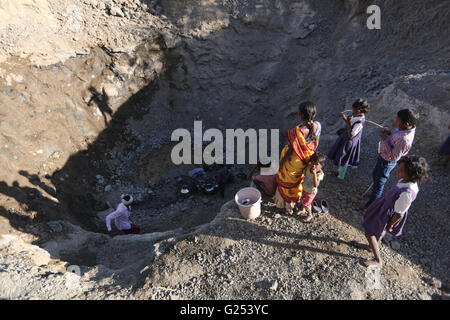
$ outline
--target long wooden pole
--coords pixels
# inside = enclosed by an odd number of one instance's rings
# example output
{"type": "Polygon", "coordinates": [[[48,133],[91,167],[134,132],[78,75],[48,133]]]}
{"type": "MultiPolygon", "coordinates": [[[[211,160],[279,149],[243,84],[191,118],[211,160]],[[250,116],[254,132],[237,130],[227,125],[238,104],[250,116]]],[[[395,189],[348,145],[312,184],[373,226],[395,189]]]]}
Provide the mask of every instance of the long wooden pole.
{"type": "MultiPolygon", "coordinates": [[[[373,125],[383,129],[386,128],[387,130],[387,128],[375,122],[368,120],[366,120],[366,122],[373,125]]],[[[346,112],[350,112],[353,110],[344,110],[343,112],[345,113],[346,112]]]]}

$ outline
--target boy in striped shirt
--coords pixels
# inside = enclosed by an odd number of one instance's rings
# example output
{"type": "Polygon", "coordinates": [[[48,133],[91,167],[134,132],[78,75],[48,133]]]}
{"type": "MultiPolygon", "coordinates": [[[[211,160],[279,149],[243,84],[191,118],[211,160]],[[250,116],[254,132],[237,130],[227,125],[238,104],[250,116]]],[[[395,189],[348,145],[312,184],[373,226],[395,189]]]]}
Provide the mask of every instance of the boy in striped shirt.
{"type": "Polygon", "coordinates": [[[383,129],[380,133],[381,140],[380,145],[378,160],[373,172],[373,182],[372,193],[369,201],[365,204],[365,208],[369,207],[371,203],[382,196],[383,190],[392,170],[397,165],[397,161],[408,153],[410,150],[415,136],[416,124],[419,118],[418,112],[414,109],[403,109],[398,112],[395,122],[398,129],[391,133],[388,129],[383,129]]]}

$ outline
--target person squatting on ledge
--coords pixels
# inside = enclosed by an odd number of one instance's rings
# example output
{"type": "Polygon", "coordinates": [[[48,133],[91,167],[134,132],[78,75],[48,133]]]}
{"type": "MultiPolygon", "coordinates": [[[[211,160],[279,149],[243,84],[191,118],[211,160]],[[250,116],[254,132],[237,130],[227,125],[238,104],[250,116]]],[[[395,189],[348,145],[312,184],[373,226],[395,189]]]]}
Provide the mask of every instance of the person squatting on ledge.
{"type": "Polygon", "coordinates": [[[131,204],[133,201],[133,197],[130,195],[121,195],[121,202],[115,211],[109,214],[106,218],[106,225],[109,232],[111,231],[111,220],[115,219],[114,220],[117,229],[122,231],[126,234],[140,234],[140,227],[130,222],[129,218],[131,213],[131,204]]]}

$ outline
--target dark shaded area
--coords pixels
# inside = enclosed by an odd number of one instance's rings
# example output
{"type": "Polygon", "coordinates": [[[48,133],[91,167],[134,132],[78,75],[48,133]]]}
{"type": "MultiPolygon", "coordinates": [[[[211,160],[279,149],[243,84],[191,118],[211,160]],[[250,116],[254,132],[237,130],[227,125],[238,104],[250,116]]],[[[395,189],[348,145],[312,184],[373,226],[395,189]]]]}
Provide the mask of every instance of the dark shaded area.
{"type": "MultiPolygon", "coordinates": [[[[96,201],[94,196],[95,192],[93,187],[96,181],[95,174],[108,175],[106,161],[108,151],[112,149],[116,142],[127,141],[127,149],[132,150],[140,144],[136,139],[132,139],[127,135],[126,120],[131,118],[138,119],[149,110],[149,102],[152,98],[154,91],[158,89],[158,77],[141,89],[120,106],[108,124],[106,114],[112,115],[112,110],[109,106],[108,100],[105,93],[99,93],[93,88],[88,88],[93,95],[93,100],[89,103],[96,103],[102,112],[107,127],[100,133],[95,141],[88,144],[87,148],[70,156],[64,167],[45,177],[49,182],[44,182],[38,175],[22,170],[18,173],[27,178],[31,184],[41,188],[51,196],[58,199],[52,199],[44,195],[36,188],[19,186],[18,182],[14,182],[11,186],[4,182],[0,182],[0,193],[8,197],[14,198],[20,205],[24,213],[16,212],[12,213],[6,208],[0,206],[0,215],[8,219],[13,228],[30,233],[29,224],[53,220],[68,220],[86,229],[101,232],[106,230],[100,230],[92,223],[90,218],[97,212],[109,208],[105,203],[96,201]],[[54,187],[50,186],[50,182],[54,187]]],[[[163,38],[159,37],[154,40],[164,53],[168,54],[163,38]]]]}

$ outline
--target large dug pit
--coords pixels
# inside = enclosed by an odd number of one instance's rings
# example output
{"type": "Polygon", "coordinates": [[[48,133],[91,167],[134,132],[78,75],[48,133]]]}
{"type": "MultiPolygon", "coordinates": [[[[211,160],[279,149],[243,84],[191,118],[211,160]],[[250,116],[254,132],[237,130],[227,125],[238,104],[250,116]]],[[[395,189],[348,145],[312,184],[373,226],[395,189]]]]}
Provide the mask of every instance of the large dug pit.
{"type": "MultiPolygon", "coordinates": [[[[239,261],[245,264],[247,250],[264,269],[271,270],[265,263],[284,264],[284,258],[264,258],[266,247],[291,236],[297,243],[281,245],[272,255],[283,254],[302,265],[294,251],[311,251],[316,255],[306,257],[314,264],[334,264],[324,256],[343,242],[336,239],[316,250],[311,240],[321,242],[331,234],[336,238],[361,236],[359,217],[350,205],[356,191],[365,190],[371,181],[369,174],[376,160],[377,131],[369,126],[363,136],[362,164],[345,185],[325,179],[320,192],[331,202],[332,214],[326,221],[326,232],[310,237],[292,236],[300,226],[277,213],[270,198],[264,198],[262,217],[254,225],[238,221],[238,210],[229,203],[237,191],[250,183],[245,178],[251,165],[228,165],[234,178],[222,194],[205,195],[202,191],[185,198],[180,193],[180,179],[199,164],[174,165],[171,158],[173,130],[183,127],[193,133],[194,121],[202,121],[203,130],[216,128],[225,134],[225,129],[280,129],[280,149],[285,144],[284,131],[298,124],[298,103],[307,100],[315,101],[318,109],[317,119],[323,127],[319,150],[325,154],[335,139],[335,133],[342,125],[338,114],[359,97],[367,98],[372,107],[368,119],[392,127],[397,110],[413,106],[419,110],[422,118],[412,153],[424,155],[430,163],[437,159],[436,150],[447,134],[450,81],[448,58],[449,39],[438,30],[449,30],[449,20],[436,13],[450,10],[443,1],[372,1],[382,8],[381,30],[369,30],[366,25],[368,1],[192,1],[159,1],[159,9],[143,7],[147,1],[122,1],[124,16],[115,16],[88,1],[81,6],[85,15],[91,11],[112,32],[95,42],[76,34],[84,48],[77,47],[68,54],[47,52],[39,56],[14,54],[0,64],[0,113],[1,139],[0,232],[20,235],[21,240],[40,246],[37,256],[45,256],[42,266],[58,260],[80,266],[91,298],[128,295],[130,284],[136,297],[169,298],[172,294],[188,298],[317,298],[316,288],[296,289],[302,281],[315,282],[308,276],[296,280],[280,273],[293,288],[283,287],[279,296],[263,293],[264,282],[257,271],[241,278],[241,285],[229,289],[217,288],[205,278],[222,279],[224,273],[243,274],[239,261]],[[123,235],[120,231],[106,232],[105,217],[116,208],[123,193],[132,194],[135,200],[131,218],[143,230],[141,235],[123,235]],[[195,249],[205,249],[203,260],[214,261],[233,251],[237,260],[225,259],[223,270],[201,260],[195,249]],[[96,283],[99,278],[117,288],[108,293],[96,283]],[[141,22],[132,16],[142,14],[141,22]],[[50,57],[58,57],[56,64],[50,57]],[[194,282],[197,289],[189,289],[194,282]]],[[[423,294],[422,274],[445,283],[438,294],[445,294],[448,262],[448,226],[439,223],[448,213],[448,202],[431,204],[424,196],[416,201],[409,235],[397,256],[407,261],[417,285],[411,291],[423,294]],[[433,242],[437,236],[445,241],[433,242]],[[419,252],[427,252],[427,260],[419,252]]],[[[440,186],[448,183],[448,171],[433,168],[431,181],[423,186],[423,192],[442,193],[440,186]]],[[[329,298],[369,298],[361,288],[342,294],[330,278],[325,288],[331,291],[329,298]]],[[[410,291],[400,289],[392,298],[412,296],[410,291]]],[[[11,252],[18,241],[8,237],[5,245],[11,252]]],[[[49,297],[81,297],[72,292],[49,297]]],[[[321,226],[301,231],[313,235],[321,226]]],[[[58,5],[57,0],[49,2],[50,9],[58,5]]],[[[395,272],[389,268],[388,275],[395,278],[395,272]]],[[[348,253],[338,253],[341,260],[348,253]]]]}

